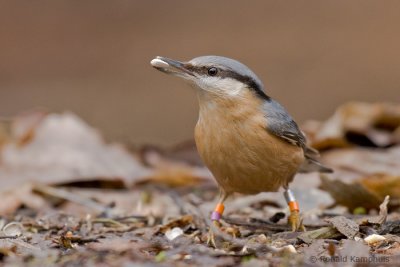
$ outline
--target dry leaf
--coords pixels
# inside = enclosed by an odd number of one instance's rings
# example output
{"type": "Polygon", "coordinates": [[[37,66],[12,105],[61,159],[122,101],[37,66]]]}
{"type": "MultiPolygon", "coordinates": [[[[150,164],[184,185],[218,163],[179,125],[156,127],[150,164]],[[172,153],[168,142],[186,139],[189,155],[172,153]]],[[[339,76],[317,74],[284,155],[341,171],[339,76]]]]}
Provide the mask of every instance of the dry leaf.
{"type": "Polygon", "coordinates": [[[400,199],[400,176],[384,175],[373,175],[375,176],[370,176],[359,179],[359,183],[372,192],[373,192],[381,198],[383,199],[386,196],[390,196],[393,200],[400,199]]]}
{"type": "Polygon", "coordinates": [[[149,183],[156,184],[163,184],[171,187],[188,186],[195,186],[201,183],[209,182],[212,181],[208,178],[211,176],[208,170],[204,168],[198,167],[192,167],[177,163],[172,163],[168,165],[161,166],[155,169],[152,175],[146,177],[137,182],[137,184],[145,184],[149,183]]]}
{"type": "MultiPolygon", "coordinates": [[[[377,175],[369,177],[365,177],[349,183],[345,183],[339,180],[332,180],[321,174],[321,183],[320,188],[328,192],[335,200],[337,204],[342,205],[348,208],[352,211],[358,207],[362,207],[368,210],[377,208],[379,204],[380,210],[380,214],[385,214],[381,216],[387,216],[387,211],[382,210],[389,202],[389,195],[392,199],[396,200],[400,199],[400,177],[386,176],[377,175]]],[[[389,207],[398,207],[398,202],[391,202],[389,207]]]]}
{"type": "Polygon", "coordinates": [[[316,239],[333,239],[344,236],[334,227],[329,226],[327,227],[323,227],[319,229],[302,233],[297,237],[307,244],[309,244],[313,243],[316,239]]]}
{"type": "Polygon", "coordinates": [[[379,208],[380,208],[378,216],[370,217],[370,216],[362,218],[363,219],[358,220],[358,223],[361,225],[367,225],[372,224],[381,225],[385,223],[387,218],[388,212],[388,206],[390,198],[389,196],[386,196],[384,200],[380,205],[379,208]]]}
{"type": "Polygon", "coordinates": [[[164,184],[171,187],[186,186],[194,186],[206,182],[213,181],[212,176],[208,169],[202,166],[194,166],[182,161],[178,161],[172,158],[165,156],[162,151],[150,147],[142,149],[139,154],[142,161],[148,166],[152,167],[155,171],[151,175],[141,179],[140,183],[151,183],[164,184]]]}
{"type": "Polygon", "coordinates": [[[350,239],[352,239],[358,234],[359,230],[359,225],[355,222],[352,220],[348,219],[343,216],[338,216],[330,218],[326,220],[333,226],[341,233],[345,236],[350,239]]]}
{"type": "Polygon", "coordinates": [[[156,231],[159,233],[164,233],[164,234],[169,230],[176,227],[180,227],[181,228],[190,224],[193,223],[193,216],[191,215],[185,215],[181,217],[173,220],[162,226],[156,231]]]}
{"type": "Polygon", "coordinates": [[[345,147],[353,144],[371,147],[386,147],[392,145],[397,141],[394,133],[400,126],[400,105],[385,103],[377,103],[373,104],[358,102],[350,102],[339,107],[331,118],[326,121],[321,123],[313,121],[305,124],[303,128],[307,135],[312,146],[318,149],[326,149],[334,147],[345,147]]]}
{"type": "Polygon", "coordinates": [[[343,180],[353,177],[358,178],[361,176],[384,175],[400,176],[400,146],[396,146],[391,148],[383,150],[361,148],[343,149],[339,149],[328,151],[323,154],[323,161],[326,165],[335,168],[335,175],[339,178],[343,175],[347,175],[343,180]]]}
{"type": "Polygon", "coordinates": [[[48,208],[48,203],[44,199],[37,195],[33,193],[33,184],[29,183],[25,183],[16,188],[10,190],[0,191],[0,200],[1,198],[0,207],[0,215],[13,214],[17,209],[23,205],[29,208],[36,210],[40,208],[48,208]]]}
{"type": "Polygon", "coordinates": [[[105,143],[99,133],[73,114],[69,113],[62,114],[51,114],[42,119],[35,127],[32,139],[21,147],[20,142],[6,144],[0,152],[1,159],[0,172],[0,188],[4,189],[15,187],[27,181],[35,181],[47,184],[62,184],[77,181],[89,181],[95,179],[123,180],[129,187],[140,178],[150,175],[152,171],[142,165],[121,146],[105,143]]]}
{"type": "Polygon", "coordinates": [[[379,215],[377,218],[377,220],[371,221],[369,222],[373,223],[380,224],[378,225],[385,223],[388,215],[388,205],[390,200],[390,196],[388,195],[386,195],[384,200],[382,204],[379,206],[380,210],[379,211],[379,215]]]}
{"type": "Polygon", "coordinates": [[[351,211],[359,207],[363,207],[367,209],[377,208],[382,201],[383,200],[379,196],[370,191],[361,184],[357,182],[353,183],[345,183],[339,180],[332,180],[321,174],[321,183],[320,188],[328,192],[335,200],[337,204],[342,205],[350,209],[351,211]]]}
{"type": "Polygon", "coordinates": [[[27,112],[20,114],[13,119],[12,124],[12,137],[14,142],[19,145],[22,146],[30,142],[35,136],[36,129],[38,126],[47,115],[47,112],[38,110],[39,111],[35,111],[27,112]]]}

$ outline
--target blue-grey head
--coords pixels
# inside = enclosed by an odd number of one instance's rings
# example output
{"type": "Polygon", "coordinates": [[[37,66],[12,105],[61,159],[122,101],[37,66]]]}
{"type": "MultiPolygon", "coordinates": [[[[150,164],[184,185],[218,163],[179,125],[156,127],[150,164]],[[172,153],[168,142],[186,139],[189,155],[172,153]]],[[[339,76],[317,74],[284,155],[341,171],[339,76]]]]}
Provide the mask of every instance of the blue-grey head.
{"type": "Polygon", "coordinates": [[[151,65],[155,68],[165,73],[180,77],[190,82],[203,91],[217,96],[226,97],[233,97],[240,96],[244,91],[249,90],[257,96],[267,100],[270,98],[265,94],[263,85],[259,78],[245,65],[235,60],[226,57],[216,56],[200,56],[202,57],[197,57],[187,62],[182,62],[163,57],[157,57],[151,61],[151,65]]]}

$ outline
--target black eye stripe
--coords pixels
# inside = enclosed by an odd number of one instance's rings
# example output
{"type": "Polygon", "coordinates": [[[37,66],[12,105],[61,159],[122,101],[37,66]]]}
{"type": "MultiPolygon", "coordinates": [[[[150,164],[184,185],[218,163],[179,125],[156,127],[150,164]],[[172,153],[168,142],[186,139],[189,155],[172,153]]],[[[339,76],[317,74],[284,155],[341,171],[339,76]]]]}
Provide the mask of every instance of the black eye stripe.
{"type": "Polygon", "coordinates": [[[247,85],[250,89],[254,91],[257,95],[265,100],[269,101],[271,98],[267,95],[265,93],[258,83],[252,78],[248,76],[242,75],[230,70],[225,70],[224,73],[225,75],[220,77],[227,77],[234,79],[243,83],[247,85]]]}
{"type": "MultiPolygon", "coordinates": [[[[213,67],[217,69],[217,74],[213,76],[215,77],[228,78],[234,79],[241,82],[245,84],[259,96],[265,100],[269,101],[271,98],[267,95],[265,93],[260,85],[251,77],[239,74],[230,69],[224,69],[223,67],[213,67]]],[[[208,71],[214,66],[204,66],[198,67],[193,65],[189,63],[188,62],[185,66],[186,69],[190,71],[194,72],[202,76],[209,76],[209,75],[208,71]]]]}

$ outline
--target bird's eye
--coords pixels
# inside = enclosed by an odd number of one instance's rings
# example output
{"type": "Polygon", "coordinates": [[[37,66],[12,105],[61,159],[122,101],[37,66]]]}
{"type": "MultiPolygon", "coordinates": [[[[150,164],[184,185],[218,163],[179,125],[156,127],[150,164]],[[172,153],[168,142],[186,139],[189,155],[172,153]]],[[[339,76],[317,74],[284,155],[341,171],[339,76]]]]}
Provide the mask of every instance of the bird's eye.
{"type": "Polygon", "coordinates": [[[214,76],[218,73],[218,69],[214,67],[212,67],[208,69],[208,73],[210,76],[214,76]]]}

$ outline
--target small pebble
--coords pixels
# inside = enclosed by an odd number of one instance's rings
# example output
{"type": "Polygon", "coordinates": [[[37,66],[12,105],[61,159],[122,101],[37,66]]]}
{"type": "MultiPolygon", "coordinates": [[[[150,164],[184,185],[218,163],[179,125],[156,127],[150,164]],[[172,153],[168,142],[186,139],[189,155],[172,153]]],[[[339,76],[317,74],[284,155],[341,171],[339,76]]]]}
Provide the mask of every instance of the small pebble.
{"type": "Polygon", "coordinates": [[[182,229],[178,227],[176,227],[170,230],[166,231],[165,235],[167,238],[167,239],[171,241],[180,236],[184,233],[182,229]]]}
{"type": "Polygon", "coordinates": [[[297,252],[294,246],[290,244],[291,245],[287,245],[281,248],[283,250],[281,251],[286,251],[292,253],[297,253],[297,252]]]}
{"type": "Polygon", "coordinates": [[[376,234],[372,234],[370,235],[365,238],[364,237],[364,241],[368,243],[369,244],[373,244],[387,239],[383,236],[376,234]]]}
{"type": "Polygon", "coordinates": [[[9,236],[17,237],[21,236],[24,228],[22,224],[18,222],[11,222],[4,226],[3,231],[4,235],[9,236]]]}

